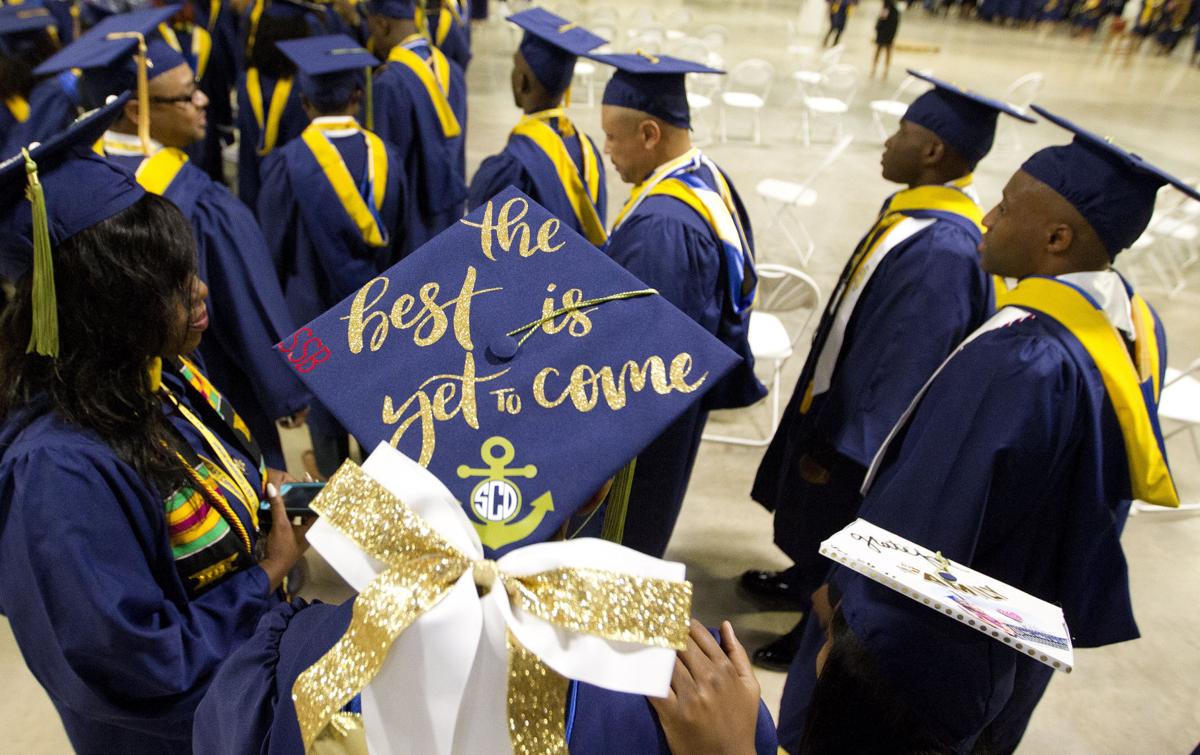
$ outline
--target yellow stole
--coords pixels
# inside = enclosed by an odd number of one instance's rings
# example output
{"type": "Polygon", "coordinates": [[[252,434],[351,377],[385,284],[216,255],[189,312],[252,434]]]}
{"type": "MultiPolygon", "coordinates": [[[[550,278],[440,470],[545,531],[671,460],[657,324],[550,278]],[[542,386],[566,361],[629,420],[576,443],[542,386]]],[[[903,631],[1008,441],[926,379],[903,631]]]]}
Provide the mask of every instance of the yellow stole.
{"type": "MultiPolygon", "coordinates": [[[[461,126],[449,103],[450,79],[449,63],[442,52],[435,46],[430,47],[431,56],[427,61],[401,43],[392,48],[387,61],[401,64],[413,71],[421,82],[438,117],[444,137],[448,139],[461,135],[462,131],[461,126]]],[[[415,35],[404,42],[418,37],[415,35]]]]}
{"type": "Polygon", "coordinates": [[[312,154],[349,217],[353,220],[365,243],[373,247],[382,247],[388,243],[386,229],[382,228],[376,215],[371,210],[361,194],[340,153],[324,134],[325,130],[354,128],[366,139],[368,180],[375,208],[382,208],[385,199],[388,176],[388,163],[386,149],[381,139],[373,133],[363,129],[351,118],[347,123],[327,124],[311,123],[302,133],[301,138],[312,154]]]}
{"type": "Polygon", "coordinates": [[[462,12],[457,0],[443,0],[441,4],[438,27],[435,42],[439,47],[444,43],[450,29],[455,21],[460,25],[463,23],[462,12]]]}
{"type": "Polygon", "coordinates": [[[15,94],[5,98],[4,103],[14,118],[19,124],[27,121],[30,113],[30,106],[28,102],[24,97],[15,94]]]}
{"type": "Polygon", "coordinates": [[[176,148],[167,147],[160,150],[151,156],[142,161],[135,173],[135,179],[146,191],[158,195],[163,195],[183,167],[188,161],[188,156],[182,151],[176,148]]]}
{"type": "Polygon", "coordinates": [[[598,214],[594,199],[599,196],[601,172],[589,140],[581,134],[580,143],[583,162],[582,176],[570,155],[563,138],[577,133],[562,108],[556,108],[524,116],[513,129],[512,134],[530,139],[550,160],[565,191],[586,238],[595,246],[603,246],[607,238],[603,221],[598,214]],[[548,121],[558,117],[562,135],[550,126],[548,121]]]}
{"type": "Polygon", "coordinates": [[[1127,457],[1133,497],[1148,503],[1177,508],[1180,502],[1151,412],[1156,412],[1160,391],[1160,356],[1152,313],[1144,300],[1136,294],[1131,295],[1131,306],[1136,337],[1135,358],[1131,358],[1122,337],[1104,314],[1086,296],[1070,285],[1052,278],[1033,277],[1024,279],[1004,297],[1004,304],[1045,314],[1064,326],[1082,345],[1099,371],[1120,425],[1127,457]],[[1154,406],[1149,405],[1142,391],[1149,380],[1154,406]]]}
{"type": "MultiPolygon", "coordinates": [[[[192,28],[188,30],[191,35],[191,44],[190,55],[197,61],[194,73],[195,78],[198,82],[204,75],[211,55],[212,43],[211,35],[205,27],[194,25],[188,25],[192,28]]],[[[166,23],[162,23],[157,27],[160,35],[166,43],[178,52],[183,53],[182,46],[174,29],[166,23]]]]}
{"type": "Polygon", "coordinates": [[[258,156],[265,156],[273,150],[278,139],[279,125],[291,92],[293,81],[290,77],[277,80],[264,119],[263,96],[258,68],[247,68],[246,73],[246,85],[249,103],[260,132],[263,136],[263,147],[257,149],[258,156]]]}

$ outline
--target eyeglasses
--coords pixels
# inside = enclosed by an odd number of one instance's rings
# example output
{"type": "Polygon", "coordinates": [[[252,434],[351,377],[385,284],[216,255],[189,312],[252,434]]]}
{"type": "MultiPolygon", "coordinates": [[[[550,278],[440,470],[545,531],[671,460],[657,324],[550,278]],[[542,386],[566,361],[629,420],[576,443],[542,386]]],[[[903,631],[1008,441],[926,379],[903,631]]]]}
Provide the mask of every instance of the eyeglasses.
{"type": "Polygon", "coordinates": [[[202,94],[201,90],[194,86],[188,93],[172,97],[149,97],[150,102],[156,104],[196,104],[197,96],[202,94]]]}

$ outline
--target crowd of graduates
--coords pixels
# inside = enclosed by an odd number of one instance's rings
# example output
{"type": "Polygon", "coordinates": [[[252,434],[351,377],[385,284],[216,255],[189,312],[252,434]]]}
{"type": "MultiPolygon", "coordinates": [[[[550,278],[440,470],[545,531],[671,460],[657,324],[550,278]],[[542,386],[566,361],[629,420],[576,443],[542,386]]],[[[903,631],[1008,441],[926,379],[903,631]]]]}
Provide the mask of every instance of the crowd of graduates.
{"type": "MultiPolygon", "coordinates": [[[[1136,639],[1121,533],[1132,500],[1179,505],[1156,418],[1167,340],[1156,314],[1110,265],[1146,229],[1160,187],[1196,190],[1096,134],[1038,106],[1033,110],[1072,137],[1025,160],[989,213],[979,204],[972,173],[991,150],[1000,116],[1032,121],[1034,115],[923,73],[933,88],[913,102],[883,149],[882,179],[897,186],[850,255],[819,320],[806,363],[749,494],[774,514],[775,542],[795,565],[741,576],[744,590],[803,611],[794,630],[753,654],[757,663],[789,672],[777,726],[764,707],[748,656],[728,623],[715,633],[683,616],[669,642],[654,634],[665,606],[638,604],[639,621],[619,613],[670,581],[603,580],[628,561],[657,574],[679,516],[710,410],[748,407],[764,397],[747,336],[758,290],[753,230],[732,176],[692,143],[685,77],[721,72],[667,55],[599,53],[607,40],[538,7],[509,17],[524,33],[511,61],[512,96],[522,115],[503,146],[468,179],[465,162],[471,10],[458,0],[311,3],[306,0],[116,7],[30,0],[0,9],[5,116],[0,183],[0,272],[8,299],[0,319],[0,604],[27,664],[54,704],[78,752],[311,752],[317,735],[405,715],[368,694],[393,640],[435,613],[430,584],[445,578],[482,602],[504,600],[545,620],[564,653],[594,640],[673,649],[658,697],[632,693],[604,669],[567,685],[562,699],[509,689],[509,706],[550,698],[553,722],[507,712],[515,746],[529,726],[548,752],[1009,752],[1016,748],[1053,672],[1046,666],[819,555],[819,544],[859,517],[1062,608],[1077,647],[1136,639]],[[442,489],[482,558],[463,562],[390,537],[395,520],[333,519],[374,579],[337,607],[295,599],[289,588],[312,531],[330,537],[309,508],[289,509],[278,427],[308,427],[318,474],[340,492],[352,438],[392,461],[363,464],[383,487],[389,462],[411,500],[442,489]],[[539,615],[536,588],[498,571],[505,556],[582,537],[575,551],[609,554],[582,589],[562,576],[539,615]],[[564,105],[579,56],[614,68],[602,98],[603,147],[573,123],[564,105]],[[486,381],[528,373],[534,388],[522,413],[518,394],[476,401],[486,381]],[[631,192],[607,224],[606,162],[631,192]],[[236,136],[236,193],[225,184],[225,158],[236,136]],[[554,492],[522,498],[514,478],[554,492]],[[394,630],[356,658],[345,648],[394,630]],[[601,551],[592,538],[616,541],[629,550],[601,551]],[[561,640],[567,630],[594,634],[579,644],[561,640]]],[[[419,669],[390,684],[436,686],[476,662],[417,653],[419,669]]],[[[375,490],[361,501],[401,510],[375,490]]],[[[509,663],[527,640],[508,634],[509,663]]]]}

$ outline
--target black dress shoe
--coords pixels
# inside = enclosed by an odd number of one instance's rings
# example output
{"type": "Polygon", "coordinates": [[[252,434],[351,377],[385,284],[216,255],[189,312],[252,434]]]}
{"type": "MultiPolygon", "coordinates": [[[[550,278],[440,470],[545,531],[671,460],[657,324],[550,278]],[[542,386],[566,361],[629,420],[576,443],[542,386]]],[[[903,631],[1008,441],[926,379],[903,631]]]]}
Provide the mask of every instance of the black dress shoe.
{"type": "Polygon", "coordinates": [[[755,665],[767,670],[781,672],[787,672],[799,649],[803,635],[801,629],[804,623],[800,622],[791,631],[768,644],[758,649],[753,653],[752,660],[755,665]]]}
{"type": "Polygon", "coordinates": [[[805,600],[808,596],[804,595],[804,590],[799,586],[795,566],[781,571],[750,570],[743,573],[739,580],[739,584],[745,592],[755,597],[786,601],[794,604],[805,600]]]}

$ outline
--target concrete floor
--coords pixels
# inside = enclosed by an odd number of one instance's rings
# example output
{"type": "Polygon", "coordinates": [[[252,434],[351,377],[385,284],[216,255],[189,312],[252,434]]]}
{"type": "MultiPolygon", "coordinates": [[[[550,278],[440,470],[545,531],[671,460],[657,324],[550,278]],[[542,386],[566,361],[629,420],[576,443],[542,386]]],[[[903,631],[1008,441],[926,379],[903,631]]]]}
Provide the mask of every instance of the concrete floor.
{"type": "MultiPolygon", "coordinates": [[[[908,66],[923,67],[978,90],[997,95],[1020,74],[1043,71],[1047,81],[1038,102],[1129,146],[1181,176],[1200,176],[1196,123],[1200,122],[1200,69],[1187,67],[1181,55],[1165,60],[1145,53],[1124,59],[1103,53],[1101,41],[1085,42],[1051,30],[1018,31],[951,19],[932,19],[916,8],[903,15],[898,42],[939,47],[940,52],[896,52],[889,81],[863,80],[844,127],[857,138],[839,164],[818,181],[819,204],[803,214],[818,250],[806,269],[826,291],[890,188],[878,175],[879,141],[866,103],[891,94],[908,66]]],[[[1200,517],[1166,513],[1136,516],[1126,527],[1125,542],[1142,640],[1078,653],[1075,673],[1055,679],[1035,716],[1021,751],[1031,753],[1188,753],[1200,738],[1200,641],[1193,629],[1200,591],[1200,517]]],[[[696,587],[696,614],[709,624],[731,618],[744,643],[753,648],[795,623],[796,614],[760,611],[736,593],[733,579],[746,568],[786,566],[786,560],[771,544],[770,517],[747,497],[762,450],[705,442],[669,556],[685,562],[696,587]]],[[[692,12],[691,32],[708,23],[725,24],[732,36],[722,53],[727,66],[756,55],[776,65],[776,79],[763,120],[764,143],[732,142],[705,147],[736,181],[760,231],[771,217],[753,189],[765,176],[799,180],[815,167],[830,142],[827,135],[806,149],[797,140],[799,112],[790,76],[789,43],[816,45],[824,31],[824,3],[742,2],[666,2],[653,5],[660,19],[681,6],[692,12]]],[[[509,58],[515,38],[496,17],[477,29],[470,83],[469,166],[498,150],[518,115],[508,95],[509,58]]],[[[68,749],[54,710],[26,669],[6,627],[0,630],[0,726],[7,734],[6,752],[55,753],[68,749]]],[[[1141,291],[1164,318],[1170,340],[1172,365],[1183,366],[1200,356],[1200,269],[1190,269],[1185,290],[1171,298],[1148,269],[1136,268],[1141,291]]],[[[976,175],[985,206],[995,202],[1006,179],[1035,148],[1068,140],[1049,124],[1007,129],[976,175]]],[[[869,71],[876,0],[866,0],[848,23],[844,61],[869,71]]],[[[1198,450],[1183,433],[1168,443],[1173,466],[1185,500],[1200,501],[1198,450]]],[[[709,429],[737,433],[761,432],[767,423],[764,406],[714,416],[709,429]]],[[[577,122],[599,141],[599,108],[587,108],[585,88],[577,84],[571,113],[577,122]]],[[[798,264],[777,234],[765,233],[758,238],[759,261],[798,264]]],[[[760,671],[764,697],[775,710],[784,676],[760,671]]],[[[610,218],[615,216],[629,192],[610,171],[610,218]]],[[[785,400],[802,364],[799,354],[784,367],[785,400]]],[[[711,135],[716,113],[698,115],[697,136],[711,135]]],[[[290,459],[297,462],[303,439],[289,434],[290,459]]],[[[630,0],[615,4],[627,21],[636,7],[630,0]]],[[[733,116],[730,128],[748,134],[749,121],[733,116]]],[[[315,592],[331,597],[336,590],[318,584],[315,592]]]]}

